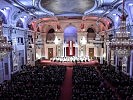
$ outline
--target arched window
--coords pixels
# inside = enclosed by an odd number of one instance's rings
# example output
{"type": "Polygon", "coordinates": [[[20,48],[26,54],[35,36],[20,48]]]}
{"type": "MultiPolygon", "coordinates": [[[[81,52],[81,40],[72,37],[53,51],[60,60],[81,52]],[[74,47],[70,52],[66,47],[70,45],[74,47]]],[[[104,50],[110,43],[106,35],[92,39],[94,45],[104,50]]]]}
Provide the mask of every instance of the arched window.
{"type": "Polygon", "coordinates": [[[55,33],[54,35],[55,31],[52,27],[48,32],[46,36],[46,43],[53,43],[55,38],[55,33]]]}
{"type": "Polygon", "coordinates": [[[73,41],[73,42],[77,42],[77,28],[75,26],[71,25],[70,25],[66,27],[64,31],[64,42],[73,41]]]}
{"type": "Polygon", "coordinates": [[[6,23],[7,25],[7,21],[5,16],[0,10],[0,17],[5,25],[6,23]]]}
{"type": "Polygon", "coordinates": [[[96,36],[94,29],[90,28],[88,28],[87,31],[87,41],[90,40],[94,40],[96,36]]]}
{"type": "Polygon", "coordinates": [[[23,28],[23,22],[19,19],[16,24],[16,28],[17,27],[23,28]]]}

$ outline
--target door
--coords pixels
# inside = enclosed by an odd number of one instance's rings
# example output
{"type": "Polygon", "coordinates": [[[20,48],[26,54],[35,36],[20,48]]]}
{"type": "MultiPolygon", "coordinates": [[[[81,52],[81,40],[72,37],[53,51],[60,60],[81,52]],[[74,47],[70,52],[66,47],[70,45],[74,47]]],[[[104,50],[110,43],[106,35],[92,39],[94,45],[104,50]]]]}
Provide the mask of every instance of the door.
{"type": "Polygon", "coordinates": [[[53,57],[53,48],[48,48],[48,59],[49,59],[53,57]]]}
{"type": "Polygon", "coordinates": [[[90,59],[94,58],[94,48],[89,48],[89,55],[90,59]]]}

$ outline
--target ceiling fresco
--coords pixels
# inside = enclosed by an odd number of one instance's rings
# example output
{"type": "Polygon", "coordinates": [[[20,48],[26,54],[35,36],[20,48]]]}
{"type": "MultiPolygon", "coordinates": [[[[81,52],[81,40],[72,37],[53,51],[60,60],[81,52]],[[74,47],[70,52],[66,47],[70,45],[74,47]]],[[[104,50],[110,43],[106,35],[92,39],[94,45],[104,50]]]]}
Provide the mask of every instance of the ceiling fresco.
{"type": "Polygon", "coordinates": [[[106,13],[116,5],[114,4],[118,4],[122,2],[122,0],[5,0],[7,1],[15,6],[25,10],[26,11],[32,15],[39,17],[56,16],[82,16],[87,15],[100,16],[104,14],[105,13],[106,13]]]}
{"type": "Polygon", "coordinates": [[[45,9],[55,13],[55,15],[62,14],[70,13],[73,14],[71,13],[80,14],[84,14],[84,13],[87,9],[91,9],[94,5],[95,4],[95,0],[41,0],[41,2],[40,2],[42,7],[45,9]]]}
{"type": "MultiPolygon", "coordinates": [[[[86,20],[90,20],[94,19],[94,21],[95,23],[99,21],[101,21],[102,18],[107,19],[106,23],[109,22],[115,23],[116,25],[116,21],[119,25],[118,15],[119,17],[122,13],[122,4],[123,0],[3,0],[6,1],[14,6],[18,8],[22,11],[28,14],[32,17],[32,21],[41,20],[45,20],[43,21],[50,20],[46,18],[56,17],[56,20],[63,20],[74,19],[86,21],[86,20]]],[[[133,0],[125,0],[125,8],[124,12],[129,15],[128,18],[129,21],[132,21],[133,15],[132,11],[133,7],[133,0]]],[[[22,14],[21,12],[20,14],[22,14]]]]}

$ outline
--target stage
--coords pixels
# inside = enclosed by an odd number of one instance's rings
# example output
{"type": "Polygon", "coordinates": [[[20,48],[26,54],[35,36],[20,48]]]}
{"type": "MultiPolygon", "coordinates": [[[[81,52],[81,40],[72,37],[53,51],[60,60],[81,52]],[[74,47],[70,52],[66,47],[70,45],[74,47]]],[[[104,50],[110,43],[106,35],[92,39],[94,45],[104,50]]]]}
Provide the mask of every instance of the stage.
{"type": "Polygon", "coordinates": [[[43,65],[62,65],[66,66],[71,67],[75,65],[93,65],[93,66],[98,64],[100,63],[96,60],[91,60],[87,62],[76,62],[78,63],[74,62],[56,62],[49,60],[42,60],[39,62],[43,65]]]}

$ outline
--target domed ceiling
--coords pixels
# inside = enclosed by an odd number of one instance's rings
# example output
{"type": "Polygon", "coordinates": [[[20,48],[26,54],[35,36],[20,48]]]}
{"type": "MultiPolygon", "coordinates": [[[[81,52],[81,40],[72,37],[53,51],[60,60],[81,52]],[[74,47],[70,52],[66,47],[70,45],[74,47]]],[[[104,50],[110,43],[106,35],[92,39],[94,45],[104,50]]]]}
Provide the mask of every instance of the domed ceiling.
{"type": "Polygon", "coordinates": [[[41,0],[41,1],[40,3],[43,8],[49,11],[54,12],[55,15],[62,14],[70,13],[73,14],[71,13],[78,14],[84,14],[84,13],[87,9],[91,9],[94,5],[95,4],[95,0],[41,0]]]}
{"type": "Polygon", "coordinates": [[[118,3],[118,5],[123,1],[121,0],[5,0],[7,1],[15,6],[25,10],[26,11],[31,14],[38,17],[56,16],[78,16],[91,15],[100,16],[104,14],[102,13],[107,13],[109,9],[110,11],[114,5],[118,3]]]}
{"type": "Polygon", "coordinates": [[[118,17],[119,15],[120,17],[123,12],[123,11],[128,14],[131,18],[130,17],[128,18],[131,22],[132,20],[132,14],[133,4],[133,0],[5,0],[3,1],[7,1],[10,5],[11,4],[27,14],[31,17],[32,17],[34,21],[37,20],[37,21],[42,20],[47,21],[45,20],[49,20],[49,18],[54,18],[52,19],[57,21],[61,20],[74,19],[79,19],[84,22],[83,23],[87,20],[95,21],[93,22],[95,23],[100,21],[104,23],[103,26],[107,25],[107,23],[111,23],[110,26],[114,25],[115,22],[117,27],[119,23],[118,17]],[[123,1],[125,1],[125,10],[123,10],[123,1]]]}

